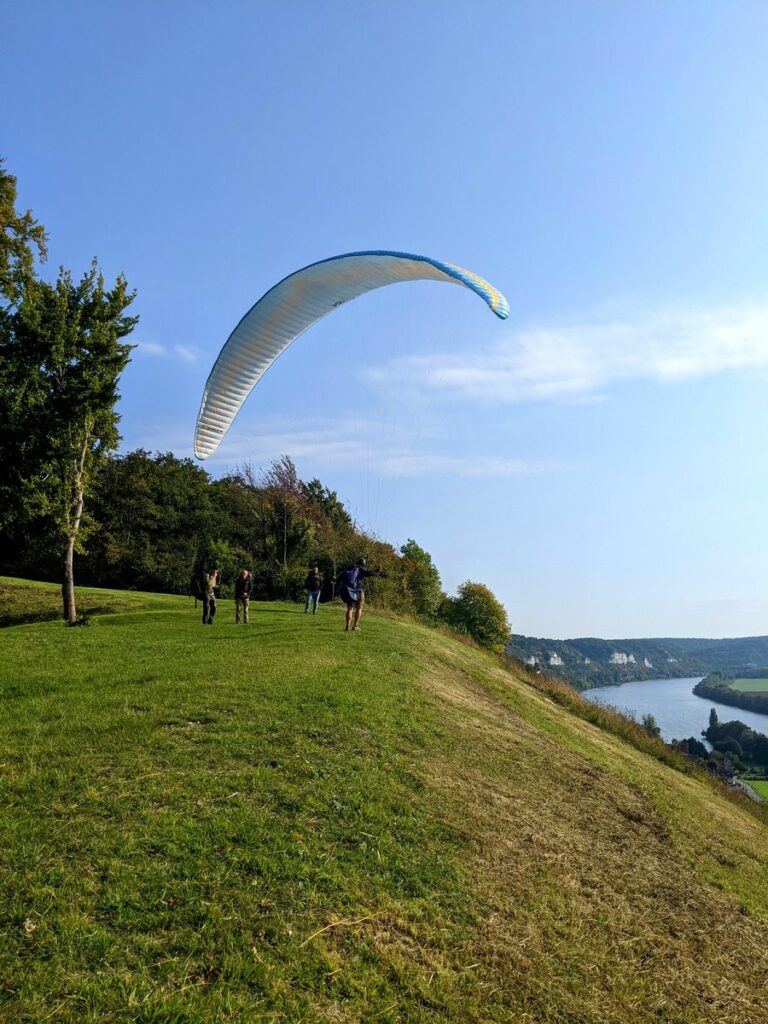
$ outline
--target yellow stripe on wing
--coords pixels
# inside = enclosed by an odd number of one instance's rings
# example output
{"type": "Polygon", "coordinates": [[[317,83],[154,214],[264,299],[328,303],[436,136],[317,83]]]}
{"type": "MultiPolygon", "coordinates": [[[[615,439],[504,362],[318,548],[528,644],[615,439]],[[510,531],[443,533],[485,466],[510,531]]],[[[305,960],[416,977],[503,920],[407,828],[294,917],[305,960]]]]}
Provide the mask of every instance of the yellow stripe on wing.
{"type": "Polygon", "coordinates": [[[496,289],[488,282],[472,272],[464,268],[449,262],[447,265],[452,267],[473,280],[484,289],[488,292],[491,298],[491,305],[493,310],[497,309],[500,303],[500,295],[496,289]]]}

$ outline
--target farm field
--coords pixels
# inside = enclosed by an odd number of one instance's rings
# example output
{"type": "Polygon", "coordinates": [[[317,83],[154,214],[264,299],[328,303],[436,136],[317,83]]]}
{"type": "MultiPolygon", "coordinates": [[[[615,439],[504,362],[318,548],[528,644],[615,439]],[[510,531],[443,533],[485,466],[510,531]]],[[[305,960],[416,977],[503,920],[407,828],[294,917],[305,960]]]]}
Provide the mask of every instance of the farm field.
{"type": "Polygon", "coordinates": [[[748,780],[748,784],[762,796],[768,801],[768,780],[748,780]]]}
{"type": "Polygon", "coordinates": [[[762,678],[758,679],[736,679],[730,685],[730,689],[736,690],[740,692],[755,692],[763,693],[768,692],[768,678],[762,678]]]}
{"type": "MultiPolygon", "coordinates": [[[[214,627],[203,627],[186,598],[130,594],[131,609],[93,616],[89,628],[66,629],[58,622],[36,622],[0,629],[0,914],[0,1020],[5,1024],[158,1024],[384,1022],[408,1024],[543,1022],[549,1024],[762,1023],[768,955],[768,828],[755,813],[566,710],[490,657],[446,635],[398,618],[366,613],[361,634],[344,634],[340,610],[325,606],[315,619],[293,604],[255,604],[250,627],[234,626],[231,602],[222,602],[214,627]]],[[[25,608],[56,591],[3,581],[11,606],[18,588],[25,608]]]]}

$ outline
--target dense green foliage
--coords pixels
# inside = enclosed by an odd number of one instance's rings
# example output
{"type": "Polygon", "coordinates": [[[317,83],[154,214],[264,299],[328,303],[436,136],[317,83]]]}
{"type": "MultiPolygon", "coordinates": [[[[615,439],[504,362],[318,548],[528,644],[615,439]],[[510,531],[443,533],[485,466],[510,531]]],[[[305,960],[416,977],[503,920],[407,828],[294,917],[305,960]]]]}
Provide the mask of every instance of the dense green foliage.
{"type": "Polygon", "coordinates": [[[44,229],[34,219],[30,211],[20,214],[16,209],[17,195],[16,178],[6,171],[0,158],[0,527],[6,526],[19,515],[19,462],[24,460],[26,440],[18,431],[16,420],[19,408],[17,360],[10,358],[10,350],[14,342],[13,319],[27,286],[34,280],[35,258],[46,259],[46,237],[44,229]]]}
{"type": "Polygon", "coordinates": [[[700,1024],[759,1024],[768,958],[768,843],[759,810],[726,799],[722,787],[698,774],[640,727],[585,702],[565,683],[509,673],[484,652],[403,619],[372,614],[360,636],[343,633],[341,611],[326,608],[308,619],[292,604],[257,604],[249,628],[234,626],[231,603],[223,602],[213,632],[202,628],[188,598],[130,594],[133,612],[96,617],[89,629],[67,630],[52,622],[5,629],[0,698],[14,713],[0,718],[0,889],[4,941],[0,946],[0,1020],[5,1024],[171,1024],[385,1022],[392,1024],[506,1024],[510,1021],[700,1024]]]}
{"type": "Polygon", "coordinates": [[[671,746],[678,751],[700,762],[702,766],[714,774],[730,779],[735,775],[754,774],[763,775],[768,773],[768,737],[752,729],[739,720],[720,722],[716,708],[711,708],[708,726],[701,734],[711,745],[711,751],[699,740],[693,737],[683,740],[673,740],[671,746]]]}
{"type": "Polygon", "coordinates": [[[4,322],[4,318],[17,306],[29,282],[34,279],[36,257],[44,261],[47,255],[47,236],[44,228],[35,221],[31,211],[17,212],[17,179],[5,170],[4,160],[0,157],[0,327],[4,322]]]}
{"type": "MultiPolygon", "coordinates": [[[[309,563],[317,559],[324,577],[323,601],[333,598],[336,575],[362,557],[385,574],[366,583],[369,601],[378,606],[435,621],[443,608],[452,608],[451,622],[483,643],[502,629],[507,617],[491,594],[487,624],[460,604],[461,616],[442,595],[440,577],[429,554],[411,538],[399,551],[359,529],[337,495],[318,480],[301,481],[290,458],[284,457],[260,473],[247,465],[235,474],[216,480],[192,460],[138,450],[125,455],[105,457],[93,470],[88,545],[78,560],[79,580],[88,585],[190,594],[193,575],[215,563],[222,571],[222,595],[230,597],[238,570],[247,568],[253,572],[254,599],[300,599],[309,563]]],[[[39,521],[0,530],[0,570],[7,574],[46,579],[56,575],[58,549],[39,521]]]]}
{"type": "Polygon", "coordinates": [[[488,588],[481,584],[467,581],[459,587],[457,597],[444,599],[439,614],[452,628],[471,637],[481,646],[500,653],[510,641],[511,631],[505,609],[488,588]]]}
{"type": "Polygon", "coordinates": [[[712,745],[714,750],[730,756],[736,768],[746,766],[768,771],[768,736],[754,730],[739,720],[720,722],[715,709],[712,709],[708,726],[703,735],[712,745]]]}
{"type": "Polygon", "coordinates": [[[415,610],[423,617],[436,618],[443,596],[440,575],[429,554],[411,538],[400,549],[400,553],[406,563],[415,610]]]}

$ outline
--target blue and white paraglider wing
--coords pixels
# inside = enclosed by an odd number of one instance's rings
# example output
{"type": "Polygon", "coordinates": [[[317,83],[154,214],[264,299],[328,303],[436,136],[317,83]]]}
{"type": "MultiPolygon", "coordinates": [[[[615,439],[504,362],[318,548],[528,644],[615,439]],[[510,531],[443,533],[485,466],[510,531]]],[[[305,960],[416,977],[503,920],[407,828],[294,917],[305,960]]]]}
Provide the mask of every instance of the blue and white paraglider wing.
{"type": "Polygon", "coordinates": [[[343,304],[370,291],[392,284],[417,280],[433,280],[461,285],[477,293],[500,319],[509,317],[509,306],[503,295],[482,278],[455,265],[416,255],[384,251],[371,251],[342,255],[312,264],[288,276],[266,293],[244,316],[223,346],[205,385],[195,433],[195,456],[203,461],[215,452],[246,399],[264,373],[286,348],[313,324],[343,304]]]}

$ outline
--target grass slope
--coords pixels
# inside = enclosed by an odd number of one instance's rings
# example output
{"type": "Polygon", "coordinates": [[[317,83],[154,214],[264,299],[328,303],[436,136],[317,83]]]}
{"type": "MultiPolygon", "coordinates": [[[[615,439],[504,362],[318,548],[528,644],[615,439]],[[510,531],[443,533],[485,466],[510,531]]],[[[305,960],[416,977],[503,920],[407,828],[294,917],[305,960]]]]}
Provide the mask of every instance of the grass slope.
{"type": "MultiPolygon", "coordinates": [[[[0,576],[0,628],[33,622],[60,620],[62,615],[62,602],[60,586],[43,584],[0,576]]],[[[87,619],[93,616],[140,609],[149,610],[177,606],[178,599],[165,595],[145,594],[93,588],[77,588],[77,608],[79,617],[87,619]]]]}
{"type": "Polygon", "coordinates": [[[235,627],[226,601],[213,628],[202,626],[187,600],[130,594],[134,610],[98,617],[90,628],[66,629],[54,622],[15,626],[0,632],[0,914],[0,1022],[207,1024],[214,1022],[568,1022],[763,1022],[768,968],[768,827],[705,783],[682,774],[570,713],[478,651],[423,627],[369,614],[359,635],[341,632],[341,612],[324,607],[315,619],[291,605],[255,605],[250,627],[235,627]]]}

